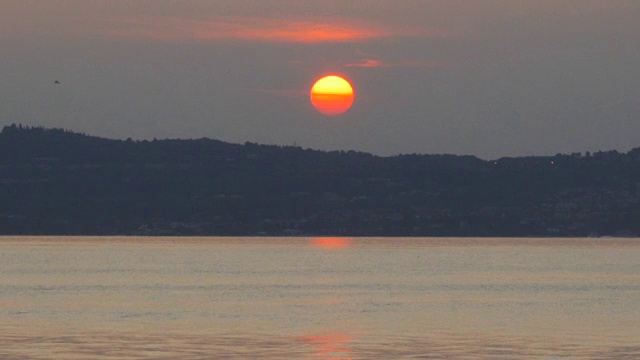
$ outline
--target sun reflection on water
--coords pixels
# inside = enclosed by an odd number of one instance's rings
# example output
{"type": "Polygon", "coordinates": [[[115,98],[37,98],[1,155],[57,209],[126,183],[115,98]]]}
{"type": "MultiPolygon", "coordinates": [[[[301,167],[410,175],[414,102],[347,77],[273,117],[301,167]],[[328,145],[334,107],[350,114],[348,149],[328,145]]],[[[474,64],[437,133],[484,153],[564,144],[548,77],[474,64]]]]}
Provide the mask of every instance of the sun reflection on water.
{"type": "Polygon", "coordinates": [[[345,333],[339,332],[334,332],[332,333],[326,333],[304,336],[300,338],[301,341],[314,347],[314,354],[325,360],[351,360],[350,354],[351,350],[349,347],[349,342],[353,340],[353,337],[345,333]]]}
{"type": "Polygon", "coordinates": [[[337,250],[349,248],[351,245],[351,239],[344,237],[319,237],[312,240],[312,246],[316,248],[327,250],[337,250]]]}

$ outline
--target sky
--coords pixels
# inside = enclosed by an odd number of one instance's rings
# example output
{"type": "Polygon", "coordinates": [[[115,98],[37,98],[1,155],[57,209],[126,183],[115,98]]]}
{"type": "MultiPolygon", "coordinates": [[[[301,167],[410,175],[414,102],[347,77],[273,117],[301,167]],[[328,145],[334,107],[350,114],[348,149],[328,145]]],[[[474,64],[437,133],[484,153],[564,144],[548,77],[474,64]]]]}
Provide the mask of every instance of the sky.
{"type": "Polygon", "coordinates": [[[92,135],[117,139],[212,138],[230,142],[292,145],[321,150],[357,150],[385,156],[409,153],[474,155],[485,159],[605,150],[627,151],[640,145],[640,0],[235,0],[180,1],[174,0],[4,0],[0,1],[0,126],[14,124],[63,128],[92,135]],[[309,100],[309,89],[320,76],[335,73],[350,79],[356,92],[353,107],[344,115],[328,117],[315,110],[309,100]]]}

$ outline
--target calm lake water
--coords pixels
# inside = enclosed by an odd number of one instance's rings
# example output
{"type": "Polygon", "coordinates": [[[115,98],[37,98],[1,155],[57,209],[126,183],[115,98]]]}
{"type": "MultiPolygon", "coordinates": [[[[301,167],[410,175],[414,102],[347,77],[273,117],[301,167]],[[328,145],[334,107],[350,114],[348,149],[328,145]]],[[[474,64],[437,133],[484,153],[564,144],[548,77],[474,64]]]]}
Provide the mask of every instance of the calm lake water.
{"type": "Polygon", "coordinates": [[[565,239],[297,238],[264,238],[0,237],[0,359],[471,359],[640,359],[640,239],[565,239]]]}

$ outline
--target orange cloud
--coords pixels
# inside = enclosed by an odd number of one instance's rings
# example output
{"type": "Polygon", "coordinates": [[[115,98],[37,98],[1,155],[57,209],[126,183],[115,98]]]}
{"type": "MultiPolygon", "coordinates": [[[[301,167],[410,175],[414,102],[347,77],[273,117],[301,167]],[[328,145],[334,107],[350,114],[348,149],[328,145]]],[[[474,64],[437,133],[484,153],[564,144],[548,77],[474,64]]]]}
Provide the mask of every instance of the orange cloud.
{"type": "Polygon", "coordinates": [[[420,29],[404,29],[390,28],[375,25],[349,22],[345,20],[339,21],[332,21],[311,19],[303,20],[276,19],[249,17],[219,17],[208,20],[198,20],[170,17],[161,17],[157,18],[126,18],[117,20],[112,29],[108,31],[109,35],[119,37],[137,39],[149,39],[163,41],[220,41],[231,40],[290,43],[332,43],[364,41],[373,39],[403,36],[423,36],[428,34],[420,29]]]}
{"type": "Polygon", "coordinates": [[[390,63],[375,59],[366,58],[355,62],[344,64],[343,66],[347,67],[370,68],[426,68],[439,66],[439,64],[435,62],[431,61],[410,61],[396,62],[390,63]]]}
{"type": "Polygon", "coordinates": [[[349,63],[344,65],[346,67],[355,67],[370,68],[385,67],[389,67],[389,64],[384,64],[381,60],[371,59],[363,59],[361,60],[353,63],[349,63]]]}

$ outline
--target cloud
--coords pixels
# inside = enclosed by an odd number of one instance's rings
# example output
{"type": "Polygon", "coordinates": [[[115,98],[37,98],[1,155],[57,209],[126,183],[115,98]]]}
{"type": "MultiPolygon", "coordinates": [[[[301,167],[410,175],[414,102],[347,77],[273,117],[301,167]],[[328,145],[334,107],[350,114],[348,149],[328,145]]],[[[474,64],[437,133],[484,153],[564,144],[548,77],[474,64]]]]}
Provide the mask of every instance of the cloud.
{"type": "Polygon", "coordinates": [[[384,63],[380,60],[372,59],[362,59],[356,62],[344,64],[345,67],[351,67],[370,68],[385,67],[389,67],[389,64],[384,63]]]}
{"type": "Polygon", "coordinates": [[[386,62],[376,59],[366,58],[353,62],[342,65],[346,67],[367,68],[427,68],[440,66],[439,64],[433,61],[413,61],[391,62],[386,62]]]}
{"type": "Polygon", "coordinates": [[[236,40],[241,41],[273,42],[288,43],[334,43],[357,42],[383,38],[419,36],[429,36],[429,32],[419,28],[395,28],[343,20],[305,19],[292,20],[255,17],[218,17],[207,20],[199,20],[171,17],[148,17],[144,18],[123,18],[116,20],[111,29],[107,31],[109,35],[122,38],[139,39],[148,39],[162,41],[200,41],[207,42],[236,40]]]}

